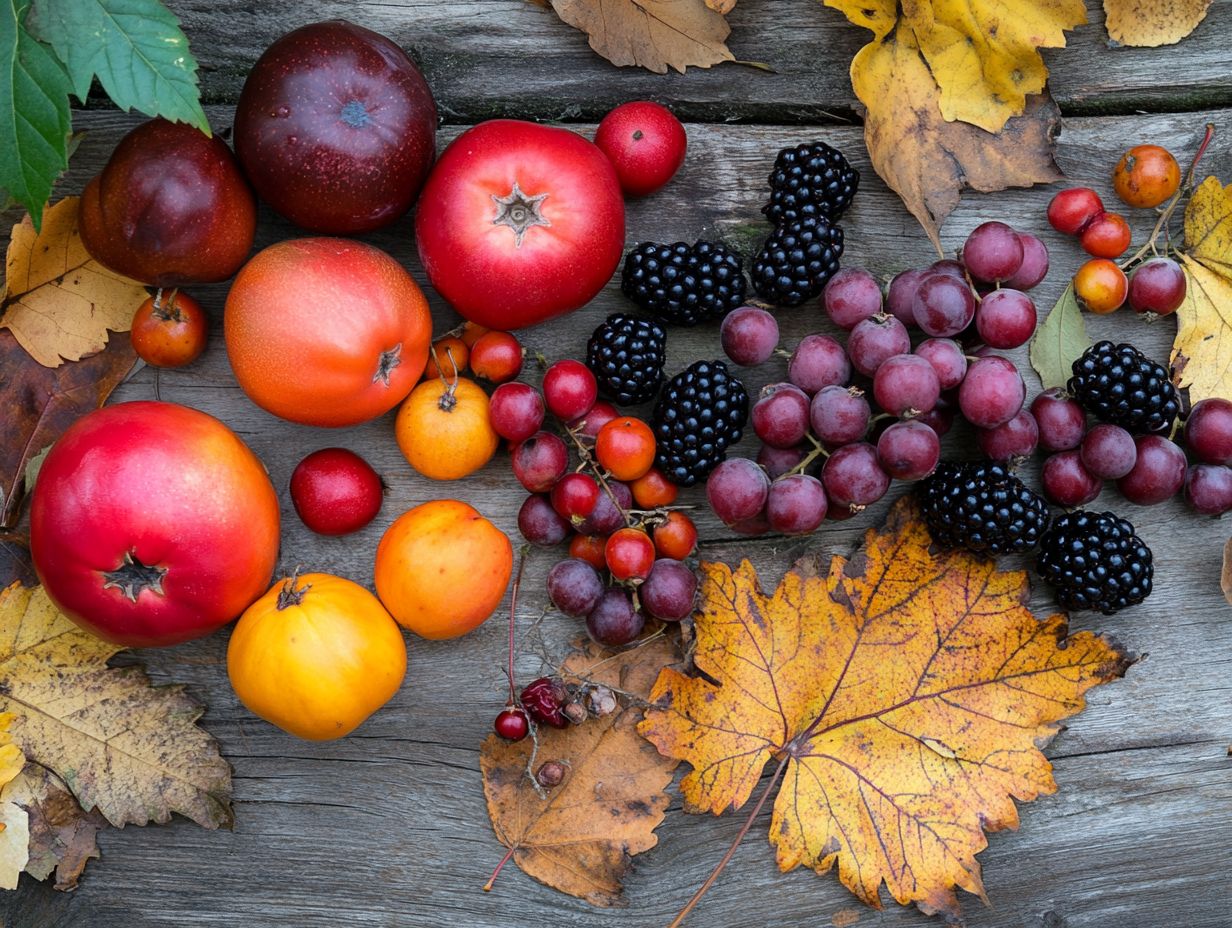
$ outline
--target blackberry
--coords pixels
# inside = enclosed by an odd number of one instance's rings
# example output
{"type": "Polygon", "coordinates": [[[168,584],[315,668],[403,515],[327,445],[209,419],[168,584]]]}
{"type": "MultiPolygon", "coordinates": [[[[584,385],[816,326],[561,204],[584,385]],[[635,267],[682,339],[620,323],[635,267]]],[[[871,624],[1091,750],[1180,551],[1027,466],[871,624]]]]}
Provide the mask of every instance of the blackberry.
{"type": "Polygon", "coordinates": [[[1039,576],[1055,588],[1058,603],[1067,610],[1094,610],[1109,615],[1145,600],[1152,590],[1153,556],[1150,549],[1135,532],[1133,524],[1111,512],[1097,513],[1076,509],[1057,517],[1043,537],[1037,567],[1039,576]]]}
{"type": "Polygon", "coordinates": [[[773,304],[788,307],[797,306],[821,293],[826,283],[840,268],[839,260],[843,252],[843,229],[822,218],[785,223],[774,230],[764,243],[752,265],[752,276],[754,288],[759,296],[773,304]]]}
{"type": "Polygon", "coordinates": [[[1089,347],[1072,365],[1072,376],[1068,383],[1068,391],[1082,407],[1100,420],[1121,426],[1132,432],[1160,433],[1170,429],[1180,410],[1179,396],[1164,367],[1146,357],[1132,345],[1124,343],[1115,346],[1105,339],[1089,347]]]}
{"type": "Polygon", "coordinates": [[[668,381],[655,407],[652,422],[656,437],[656,464],[669,480],[681,486],[690,486],[704,479],[726,456],[727,448],[739,441],[747,421],[749,404],[748,396],[740,380],[731,375],[723,361],[698,361],[668,381]]]}
{"type": "Polygon", "coordinates": [[[682,242],[667,244],[644,242],[636,246],[625,258],[621,282],[622,292],[642,309],[666,322],[690,327],[704,321],[720,319],[743,303],[747,287],[740,258],[723,245],[700,240],[692,245],[682,242]]]}
{"type": "Polygon", "coordinates": [[[944,547],[959,547],[978,553],[998,554],[1024,552],[1035,547],[1048,527],[1049,515],[1046,500],[1027,487],[1001,463],[981,461],[965,463],[944,462],[928,477],[921,481],[917,490],[926,524],[934,541],[944,547]]]}
{"type": "Polygon", "coordinates": [[[587,365],[595,376],[601,390],[619,405],[640,404],[655,398],[664,381],[663,369],[666,359],[666,332],[657,322],[622,313],[614,313],[595,329],[588,343],[587,365]]]}
{"type": "Polygon", "coordinates": [[[836,220],[847,210],[858,188],[860,175],[840,151],[821,141],[780,150],[769,178],[771,197],[762,211],[773,224],[820,217],[836,220]]]}

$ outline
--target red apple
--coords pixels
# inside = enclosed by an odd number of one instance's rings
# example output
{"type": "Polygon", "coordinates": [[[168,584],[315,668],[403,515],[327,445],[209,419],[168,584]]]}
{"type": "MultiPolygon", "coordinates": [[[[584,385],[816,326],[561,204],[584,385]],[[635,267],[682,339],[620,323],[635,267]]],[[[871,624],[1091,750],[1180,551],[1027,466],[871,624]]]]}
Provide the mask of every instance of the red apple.
{"type": "Polygon", "coordinates": [[[155,287],[174,287],[225,280],[236,272],[252,249],[256,220],[255,198],[228,146],[217,136],[209,137],[191,126],[155,119],[139,126],[124,136],[100,174],[88,183],[82,195],[79,216],[81,239],[90,255],[111,270],[155,287]]]}
{"type": "Polygon", "coordinates": [[[400,47],[384,36],[340,19],[301,27],[279,38],[259,59],[245,82],[235,115],[235,148],[259,196],[282,214],[305,229],[332,234],[354,234],[391,224],[412,205],[434,160],[437,113],[430,89],[417,66],[400,47]]]}

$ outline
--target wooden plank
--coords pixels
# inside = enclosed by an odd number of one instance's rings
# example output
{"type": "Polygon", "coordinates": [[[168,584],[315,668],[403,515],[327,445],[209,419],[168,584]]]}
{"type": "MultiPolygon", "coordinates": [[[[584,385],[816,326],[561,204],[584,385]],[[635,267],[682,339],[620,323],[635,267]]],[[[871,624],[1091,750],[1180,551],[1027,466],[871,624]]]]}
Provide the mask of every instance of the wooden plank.
{"type": "MultiPolygon", "coordinates": [[[[739,827],[740,817],[706,818],[683,815],[676,795],[657,849],[641,858],[628,883],[629,908],[602,912],[550,891],[510,867],[490,895],[479,889],[500,854],[484,810],[476,751],[502,701],[505,620],[499,615],[458,642],[412,642],[409,681],[390,703],[349,739],[330,744],[301,743],[253,717],[237,703],[225,676],[226,632],[176,648],[140,653],[157,682],[183,682],[209,708],[203,720],[236,768],[236,832],[211,834],[186,823],[108,833],[79,890],[66,896],[28,880],[0,901],[0,921],[8,928],[192,928],[238,923],[265,926],[588,926],[663,925],[707,874],[739,827]]],[[[1125,514],[1155,548],[1157,589],[1147,604],[1111,617],[1080,613],[1072,625],[1107,632],[1146,657],[1120,682],[1101,689],[1051,748],[1061,792],[1023,807],[1020,833],[994,836],[982,858],[993,909],[969,905],[971,928],[1185,925],[1189,928],[1224,928],[1228,922],[1224,869],[1232,832],[1232,789],[1227,760],[1232,628],[1217,580],[1226,522],[1193,517],[1177,500],[1148,510],[1125,503],[1113,489],[1096,502],[1125,514]]],[[[512,535],[521,498],[503,455],[465,483],[433,484],[409,472],[392,439],[391,416],[343,432],[315,430],[282,422],[253,407],[232,382],[218,324],[226,286],[197,291],[217,321],[207,353],[186,371],[140,372],[115,398],[163,397],[210,411],[237,429],[267,464],[284,503],[283,568],[327,569],[370,585],[372,553],[383,529],[405,509],[429,498],[454,495],[472,502],[512,535]],[[367,456],[391,485],[382,513],[371,527],[344,540],[315,537],[299,524],[285,492],[291,469],[304,453],[332,443],[352,447],[367,456]]],[[[866,264],[882,276],[931,259],[927,241],[897,200],[869,171],[857,129],[694,125],[685,170],[662,194],[629,205],[629,242],[721,235],[746,245],[766,228],[758,220],[765,174],[778,146],[818,135],[839,146],[865,171],[862,189],[846,221],[849,265],[866,264]]],[[[927,925],[917,913],[890,904],[881,914],[862,908],[832,876],[778,875],[761,822],[690,924],[729,928],[822,925],[853,912],[863,926],[927,925]]],[[[1111,199],[1107,174],[1122,148],[1148,138],[1182,155],[1192,150],[1207,118],[1228,130],[1232,110],[1182,115],[1068,119],[1058,157],[1074,182],[1091,184],[1111,199]]],[[[800,554],[849,552],[890,503],[846,523],[828,523],[810,539],[736,539],[709,515],[699,491],[691,491],[709,558],[751,558],[769,584],[800,554]]],[[[1053,253],[1053,274],[1035,293],[1047,308],[1082,258],[1074,242],[1052,233],[1043,218],[1048,189],[966,197],[942,236],[951,250],[977,222],[996,217],[1043,236],[1053,253]]],[[[554,357],[580,353],[587,334],[606,312],[626,306],[614,284],[582,312],[523,334],[527,347],[554,357]]],[[[78,190],[135,119],[93,111],[78,118],[88,133],[62,190],[78,190]]],[[[557,660],[580,624],[549,613],[520,646],[518,673],[526,681],[557,660]]],[[[1157,358],[1165,357],[1174,323],[1150,324],[1119,314],[1091,320],[1092,334],[1132,340],[1157,358]]],[[[719,354],[716,328],[671,331],[670,368],[719,354]]],[[[521,622],[526,629],[544,612],[543,578],[554,556],[536,553],[528,565],[521,622]]],[[[390,230],[368,237],[422,276],[405,218],[390,230]]],[[[781,313],[785,345],[827,326],[815,305],[781,313]]],[[[1232,152],[1218,144],[1208,156],[1208,172],[1232,177],[1232,152]]],[[[287,224],[263,213],[261,244],[295,234],[287,224]]],[[[781,360],[746,375],[751,391],[784,375],[781,360]]],[[[453,325],[454,315],[432,296],[439,330],[453,325]]],[[[1151,216],[1140,210],[1130,217],[1138,235],[1149,229],[1151,216]]],[[[1032,602],[1039,615],[1049,610],[1047,591],[1037,588],[1032,602]]],[[[945,443],[952,451],[972,446],[961,430],[945,443]]],[[[214,126],[227,126],[230,111],[214,108],[214,126]]],[[[1024,350],[1010,353],[1027,372],[1024,350]]]]}
{"type": "MultiPolygon", "coordinates": [[[[741,1],[730,15],[730,48],[737,59],[768,63],[773,74],[734,64],[661,76],[635,68],[617,69],[592,52],[583,33],[562,23],[550,9],[522,0],[471,0],[464,4],[428,0],[333,2],[311,0],[255,5],[245,0],[169,0],[168,5],[179,15],[203,70],[203,90],[210,103],[234,102],[253,63],[270,43],[291,28],[331,17],[344,17],[393,37],[422,63],[446,122],[464,123],[516,112],[526,118],[575,121],[600,118],[611,106],[629,99],[650,98],[669,102],[685,118],[696,121],[819,122],[850,118],[854,103],[847,72],[852,56],[871,36],[816,0],[741,1]]],[[[1070,34],[1069,48],[1045,52],[1053,92],[1067,113],[1124,112],[1225,106],[1232,102],[1232,60],[1226,52],[1226,38],[1232,28],[1232,0],[1216,0],[1196,32],[1178,45],[1159,49],[1109,48],[1100,0],[1087,0],[1089,23],[1070,34]]]]}

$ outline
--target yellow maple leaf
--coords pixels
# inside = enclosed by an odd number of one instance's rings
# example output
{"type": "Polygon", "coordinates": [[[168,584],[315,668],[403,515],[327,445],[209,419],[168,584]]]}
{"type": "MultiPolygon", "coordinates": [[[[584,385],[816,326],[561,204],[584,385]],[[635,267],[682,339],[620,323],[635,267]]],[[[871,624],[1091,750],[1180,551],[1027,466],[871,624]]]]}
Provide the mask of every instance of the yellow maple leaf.
{"type": "Polygon", "coordinates": [[[36,232],[28,215],[13,228],[7,252],[3,313],[0,317],[0,328],[9,328],[25,350],[44,367],[55,367],[100,351],[106,343],[108,330],[128,331],[136,309],[148,294],[141,284],[110,271],[89,257],[78,233],[78,197],[68,197],[45,210],[41,232],[36,232]]]}
{"type": "Polygon", "coordinates": [[[1187,204],[1184,217],[1185,251],[1181,259],[1186,278],[1186,296],[1176,312],[1177,330],[1171,355],[1172,378],[1179,388],[1188,388],[1191,404],[1212,397],[1232,398],[1232,185],[1226,187],[1214,176],[1205,179],[1195,190],[1187,204]]]}
{"type": "Polygon", "coordinates": [[[721,12],[705,0],[550,0],[552,8],[563,21],[587,34],[592,49],[616,66],[639,66],[657,73],[666,73],[669,67],[683,73],[687,67],[707,67],[735,59],[725,44],[730,28],[721,12]]]}
{"type": "Polygon", "coordinates": [[[1029,591],[1025,572],[998,570],[994,562],[960,552],[929,553],[930,539],[910,498],[894,506],[884,528],[868,532],[863,549],[849,561],[835,556],[824,574],[807,562],[789,571],[772,595],[762,593],[752,565],[703,564],[702,605],[696,619],[696,677],[665,669],[655,687],[641,732],[665,754],[693,765],[680,784],[687,806],[717,812],[744,804],[772,760],[781,779],[769,832],[781,870],[803,865],[822,873],[837,865],[840,880],[867,904],[878,906],[882,882],[898,902],[959,918],[955,887],[984,896],[976,854],[986,846],[985,832],[1017,826],[1016,804],[1056,790],[1049,762],[1038,748],[1059,730],[1056,722],[1081,710],[1085,690],[1122,675],[1130,660],[1113,643],[1085,631],[1069,638],[1061,614],[1039,622],[1025,606],[1029,591]]]}
{"type": "Polygon", "coordinates": [[[1108,36],[1116,44],[1139,47],[1155,47],[1174,44],[1190,34],[1206,16],[1211,0],[1103,0],[1108,36]]]}
{"type": "Polygon", "coordinates": [[[174,811],[210,828],[231,825],[229,764],[219,755],[216,741],[194,723],[203,711],[177,686],[152,687],[140,667],[109,668],[106,662],[121,649],[82,630],[56,610],[41,586],[27,589],[15,583],[0,593],[0,712],[12,712],[11,736],[27,757],[58,773],[85,809],[96,808],[114,826],[168,821],[174,811]]]}

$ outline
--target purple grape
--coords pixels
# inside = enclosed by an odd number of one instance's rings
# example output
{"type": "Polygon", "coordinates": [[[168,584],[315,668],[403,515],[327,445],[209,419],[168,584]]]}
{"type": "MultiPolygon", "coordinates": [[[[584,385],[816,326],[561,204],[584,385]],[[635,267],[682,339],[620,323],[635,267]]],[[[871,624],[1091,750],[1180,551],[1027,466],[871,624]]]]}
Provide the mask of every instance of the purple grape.
{"type": "Polygon", "coordinates": [[[1024,249],[1017,233],[1009,226],[1000,222],[990,221],[977,226],[969,235],[962,249],[961,258],[967,270],[973,278],[989,283],[1003,282],[1014,276],[1021,268],[1024,258],[1024,249]]]}
{"type": "Polygon", "coordinates": [[[924,358],[913,354],[903,354],[887,359],[875,372],[873,389],[875,401],[886,412],[896,416],[902,416],[912,411],[916,414],[927,412],[934,408],[939,398],[941,389],[939,380],[931,363],[924,358]]]}
{"type": "Polygon", "coordinates": [[[769,359],[778,345],[779,329],[777,321],[771,313],[759,307],[743,306],[732,311],[724,318],[720,328],[720,338],[724,353],[735,363],[742,366],[755,366],[769,359]]]}
{"type": "Polygon", "coordinates": [[[809,428],[810,398],[801,388],[789,383],[769,384],[761,390],[760,397],[751,410],[751,419],[754,431],[765,444],[778,448],[790,448],[798,445],[804,440],[809,428]]]}
{"type": "Polygon", "coordinates": [[[766,518],[771,530],[788,535],[810,534],[824,521],[828,508],[828,502],[822,483],[815,477],[804,474],[794,474],[777,479],[771,484],[766,505],[766,518]]]}
{"type": "Polygon", "coordinates": [[[962,349],[955,340],[941,338],[929,338],[916,346],[914,353],[928,361],[933,367],[939,381],[939,385],[942,390],[948,390],[958,386],[966,373],[968,362],[962,349]]]}
{"type": "Polygon", "coordinates": [[[1232,465],[1232,402],[1222,398],[1207,398],[1194,404],[1185,422],[1184,435],[1185,443],[1200,461],[1213,464],[1232,465]]]}
{"type": "Polygon", "coordinates": [[[1044,495],[1055,504],[1069,508],[1080,506],[1093,501],[1102,490],[1103,482],[1087,470],[1081,462],[1080,454],[1076,449],[1053,454],[1044,461],[1041,473],[1041,482],[1044,495]]]}
{"type": "Polygon", "coordinates": [[[607,535],[627,525],[623,510],[627,511],[633,507],[632,493],[627,484],[609,479],[605,490],[602,486],[597,503],[591,513],[577,528],[578,534],[589,535],[607,535]]]}
{"type": "Polygon", "coordinates": [[[1184,272],[1176,261],[1168,257],[1156,257],[1143,262],[1133,272],[1128,281],[1127,303],[1136,313],[1154,313],[1158,315],[1172,314],[1183,303],[1187,290],[1187,280],[1184,272]]]}
{"type": "Polygon", "coordinates": [[[845,330],[850,330],[861,321],[882,311],[882,295],[880,286],[876,278],[864,268],[843,268],[828,281],[823,291],[822,299],[826,314],[834,324],[845,330]]]}
{"type": "Polygon", "coordinates": [[[1184,452],[1173,442],[1158,435],[1147,435],[1136,438],[1137,456],[1133,469],[1117,481],[1118,489],[1127,500],[1139,505],[1152,505],[1165,501],[1180,491],[1186,477],[1186,460],[1184,452]]]}
{"type": "Polygon", "coordinates": [[[970,323],[975,313],[976,305],[975,298],[966,282],[958,280],[950,275],[933,273],[923,278],[916,291],[913,303],[913,313],[916,324],[928,335],[936,337],[950,337],[962,332],[970,323]]]}
{"type": "Polygon", "coordinates": [[[906,420],[891,424],[879,437],[876,448],[878,460],[883,470],[893,478],[906,481],[918,480],[931,474],[938,464],[941,450],[939,435],[929,426],[916,420],[906,420]]]}
{"type": "Polygon", "coordinates": [[[814,396],[810,408],[810,422],[816,439],[829,446],[840,446],[861,440],[866,435],[871,417],[871,410],[863,392],[857,388],[846,388],[838,386],[825,387],[814,396]]]}
{"type": "Polygon", "coordinates": [[[844,509],[855,512],[879,500],[889,488],[890,478],[878,462],[876,449],[870,444],[862,442],[843,446],[830,455],[822,469],[822,482],[833,511],[844,509]]]}
{"type": "Polygon", "coordinates": [[[926,425],[930,428],[940,437],[946,435],[952,428],[955,416],[953,409],[938,406],[932,410],[914,418],[913,421],[926,425]]]}
{"type": "Polygon", "coordinates": [[[785,449],[775,448],[768,445],[762,445],[755,461],[766,471],[769,478],[773,480],[795,469],[807,456],[806,450],[802,447],[789,448],[785,449]]]}
{"type": "Polygon", "coordinates": [[[706,484],[706,495],[712,509],[720,520],[730,527],[734,527],[742,523],[760,516],[765,506],[770,483],[765,471],[754,462],[744,458],[729,458],[717,466],[708,477],[706,484]]]}
{"type": "Polygon", "coordinates": [[[586,561],[576,558],[570,558],[554,564],[548,574],[546,584],[549,597],[554,606],[561,612],[572,617],[583,617],[590,613],[598,603],[605,590],[604,584],[595,568],[586,561]]]}
{"type": "Polygon", "coordinates": [[[1043,281],[1049,271],[1049,253],[1044,243],[1036,236],[1021,232],[1017,234],[1023,250],[1023,261],[1017,272],[1004,282],[1004,286],[1023,291],[1031,289],[1043,281]]]}
{"type": "Polygon", "coordinates": [[[851,377],[851,366],[846,353],[838,341],[828,335],[812,334],[801,340],[788,362],[788,380],[811,396],[827,385],[845,385],[851,377]]]}
{"type": "Polygon", "coordinates": [[[526,490],[533,493],[547,493],[568,469],[568,448],[559,436],[545,431],[540,431],[513,447],[511,454],[511,465],[516,477],[526,490]]]}
{"type": "Polygon", "coordinates": [[[988,429],[977,429],[977,440],[984,455],[991,460],[1003,462],[1018,460],[1028,457],[1036,450],[1039,437],[1039,430],[1034,418],[1028,410],[1024,409],[1005,423],[988,429]]]}
{"type": "Polygon", "coordinates": [[[591,638],[601,645],[612,647],[617,647],[627,644],[637,638],[644,628],[645,620],[643,614],[634,608],[630,595],[626,590],[617,587],[606,590],[593,610],[587,615],[586,622],[587,630],[591,638]]]}
{"type": "Polygon", "coordinates": [[[1099,478],[1107,480],[1117,480],[1129,473],[1136,462],[1137,448],[1132,435],[1126,429],[1113,424],[1101,423],[1094,426],[1081,440],[1080,453],[1083,464],[1090,473],[1099,478]]]}
{"type": "Polygon", "coordinates": [[[967,374],[959,388],[959,406],[962,413],[973,425],[982,428],[991,428],[1008,421],[1016,415],[1022,408],[1025,397],[1025,385],[1021,375],[1011,361],[999,356],[981,357],[970,365],[967,374]]]}
{"type": "Polygon", "coordinates": [[[663,622],[678,622],[689,616],[694,610],[698,585],[697,575],[683,563],[672,559],[661,558],[656,560],[649,575],[639,588],[639,598],[643,608],[653,617],[663,622]]]}
{"type": "Polygon", "coordinates": [[[1185,480],[1184,491],[1186,501],[1191,508],[1201,514],[1218,516],[1232,510],[1232,469],[1222,465],[1199,463],[1190,467],[1185,480]]]}
{"type": "Polygon", "coordinates": [[[1029,297],[1019,290],[1004,288],[994,291],[983,298],[976,309],[975,322],[978,335],[988,347],[999,349],[1013,349],[1025,344],[1035,332],[1037,319],[1036,307],[1029,297]]]}
{"type": "Polygon", "coordinates": [[[526,498],[519,511],[517,521],[520,533],[532,544],[543,547],[550,547],[561,543],[569,534],[571,530],[570,523],[556,512],[547,495],[531,495],[526,498]]]}
{"type": "Polygon", "coordinates": [[[966,271],[961,262],[953,259],[940,259],[929,266],[926,273],[947,275],[961,281],[966,282],[966,271]]]}
{"type": "Polygon", "coordinates": [[[929,272],[917,269],[909,269],[899,273],[892,279],[888,288],[886,303],[887,312],[897,318],[904,326],[911,327],[915,325],[913,306],[914,297],[922,278],[929,272]]]}
{"type": "Polygon", "coordinates": [[[909,335],[904,325],[894,316],[882,314],[862,321],[856,325],[849,336],[846,350],[852,366],[866,377],[873,377],[878,367],[890,357],[909,353],[911,348],[909,335]]]}
{"type": "Polygon", "coordinates": [[[1030,406],[1030,410],[1037,423],[1039,432],[1039,447],[1043,450],[1053,452],[1077,448],[1086,432],[1086,413],[1063,389],[1052,388],[1038,395],[1030,406]]]}

